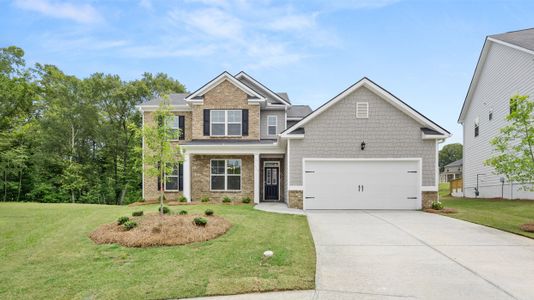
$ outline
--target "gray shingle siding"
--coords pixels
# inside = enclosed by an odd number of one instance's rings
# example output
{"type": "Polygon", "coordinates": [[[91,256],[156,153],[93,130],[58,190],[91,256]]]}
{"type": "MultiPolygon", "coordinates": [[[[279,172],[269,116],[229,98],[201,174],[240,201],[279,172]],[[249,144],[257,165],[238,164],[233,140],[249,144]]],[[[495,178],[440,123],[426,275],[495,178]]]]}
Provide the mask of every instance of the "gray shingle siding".
{"type": "Polygon", "coordinates": [[[277,137],[278,136],[268,135],[267,128],[267,116],[272,115],[278,116],[277,117],[277,134],[285,130],[285,111],[283,110],[261,110],[260,115],[260,138],[263,139],[276,139],[277,137]]]}
{"type": "Polygon", "coordinates": [[[290,161],[290,180],[289,185],[296,186],[302,185],[302,158],[422,158],[422,170],[423,186],[436,186],[436,140],[423,140],[421,134],[421,125],[411,118],[366,88],[362,86],[326,110],[304,125],[305,133],[305,139],[294,139],[290,141],[289,151],[290,161]],[[356,119],[356,102],[369,102],[369,119],[356,119]],[[367,144],[364,151],[360,150],[360,145],[363,140],[367,144]]]}

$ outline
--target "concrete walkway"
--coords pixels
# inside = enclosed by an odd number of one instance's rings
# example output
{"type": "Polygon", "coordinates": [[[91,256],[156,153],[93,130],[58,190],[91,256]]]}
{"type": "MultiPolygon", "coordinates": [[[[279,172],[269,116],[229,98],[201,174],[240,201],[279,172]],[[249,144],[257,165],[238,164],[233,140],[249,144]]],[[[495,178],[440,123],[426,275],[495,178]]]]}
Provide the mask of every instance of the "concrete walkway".
{"type": "Polygon", "coordinates": [[[400,299],[534,299],[534,240],[478,225],[442,216],[416,211],[307,211],[308,219],[317,251],[316,291],[293,291],[203,298],[199,299],[304,299],[400,299]]]}
{"type": "Polygon", "coordinates": [[[299,209],[292,208],[288,208],[286,204],[285,203],[277,202],[262,202],[254,206],[254,208],[260,210],[270,212],[286,214],[290,214],[303,215],[306,213],[303,210],[299,209]]]}

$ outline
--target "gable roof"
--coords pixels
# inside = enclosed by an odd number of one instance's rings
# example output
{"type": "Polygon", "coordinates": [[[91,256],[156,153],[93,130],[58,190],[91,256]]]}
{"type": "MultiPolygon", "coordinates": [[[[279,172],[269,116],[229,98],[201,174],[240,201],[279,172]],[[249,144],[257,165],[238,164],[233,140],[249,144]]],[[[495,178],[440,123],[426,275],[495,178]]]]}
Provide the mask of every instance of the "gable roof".
{"type": "Polygon", "coordinates": [[[534,55],[534,28],[526,29],[487,36],[479,56],[479,58],[472,78],[458,118],[458,123],[463,123],[468,108],[471,102],[474,90],[478,83],[478,80],[482,71],[482,67],[486,61],[489,50],[492,43],[496,43],[529,53],[534,55]]]}
{"type": "Polygon", "coordinates": [[[293,105],[287,109],[287,118],[303,118],[312,112],[312,110],[310,106],[306,105],[293,105]]]}
{"type": "Polygon", "coordinates": [[[400,110],[425,127],[433,130],[443,135],[442,138],[451,136],[450,132],[440,126],[389,92],[366,77],[364,77],[321,106],[303,119],[289,128],[283,131],[280,135],[282,137],[287,137],[293,131],[301,127],[342,99],[354,91],[363,86],[364,86],[400,110]]]}
{"type": "Polygon", "coordinates": [[[251,88],[244,84],[226,71],[225,71],[192,93],[188,95],[184,100],[188,102],[192,101],[193,102],[198,101],[200,102],[204,100],[200,97],[210,90],[225,80],[229,81],[244,92],[249,96],[249,101],[258,101],[260,102],[265,101],[265,97],[261,95],[251,88]]]}
{"type": "Polygon", "coordinates": [[[459,159],[459,160],[452,162],[444,166],[447,167],[462,166],[463,164],[463,159],[459,159]]]}
{"type": "MultiPolygon", "coordinates": [[[[249,81],[251,82],[265,93],[269,95],[276,100],[286,105],[291,105],[287,96],[287,93],[280,93],[285,95],[285,97],[283,97],[279,94],[274,92],[264,85],[243,71],[242,71],[235,75],[236,80],[237,79],[244,78],[249,81]]],[[[254,88],[249,86],[249,87],[253,89],[254,88]]],[[[258,93],[262,93],[260,92],[258,91],[258,93]]]]}

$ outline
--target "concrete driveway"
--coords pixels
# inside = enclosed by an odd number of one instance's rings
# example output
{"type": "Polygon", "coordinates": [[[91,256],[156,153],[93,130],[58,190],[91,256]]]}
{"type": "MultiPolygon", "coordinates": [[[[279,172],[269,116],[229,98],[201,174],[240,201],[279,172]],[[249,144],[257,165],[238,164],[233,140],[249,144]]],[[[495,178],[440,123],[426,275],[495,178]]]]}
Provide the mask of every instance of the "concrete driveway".
{"type": "Polygon", "coordinates": [[[534,299],[534,241],[529,239],[486,227],[438,215],[415,211],[308,211],[308,219],[316,245],[317,257],[317,277],[315,299],[386,299],[407,298],[430,299],[534,299]]]}

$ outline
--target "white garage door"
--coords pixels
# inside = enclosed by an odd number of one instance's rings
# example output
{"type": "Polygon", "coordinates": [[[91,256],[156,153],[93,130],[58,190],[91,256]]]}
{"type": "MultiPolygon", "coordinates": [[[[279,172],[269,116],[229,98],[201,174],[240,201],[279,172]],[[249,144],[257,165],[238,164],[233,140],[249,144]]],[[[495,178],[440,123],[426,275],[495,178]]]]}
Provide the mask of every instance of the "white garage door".
{"type": "Polygon", "coordinates": [[[420,180],[420,160],[416,159],[394,160],[326,160],[304,159],[304,209],[421,209],[420,180]]]}

